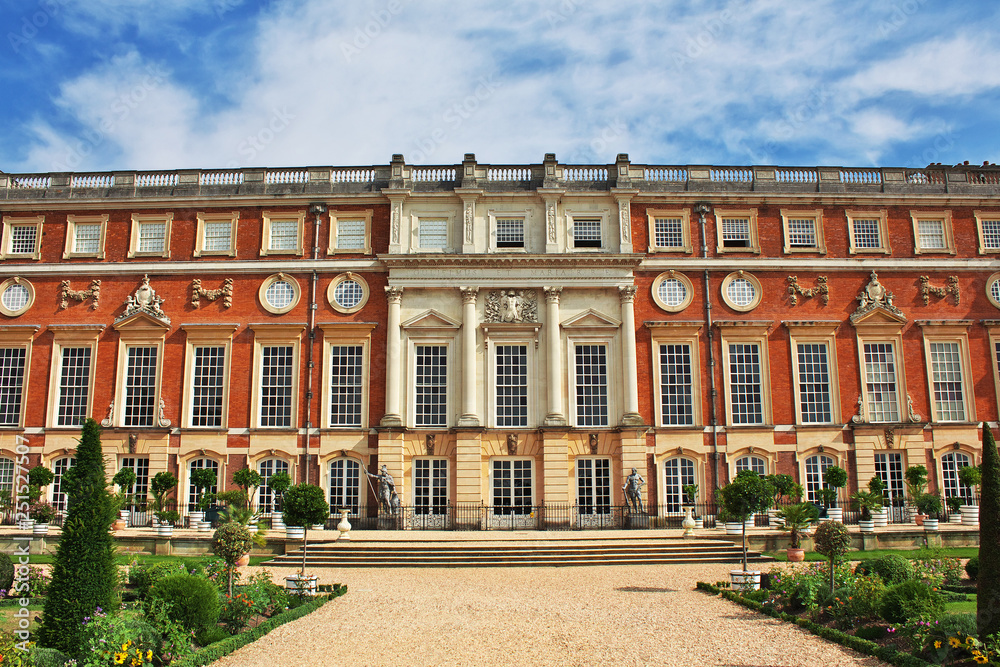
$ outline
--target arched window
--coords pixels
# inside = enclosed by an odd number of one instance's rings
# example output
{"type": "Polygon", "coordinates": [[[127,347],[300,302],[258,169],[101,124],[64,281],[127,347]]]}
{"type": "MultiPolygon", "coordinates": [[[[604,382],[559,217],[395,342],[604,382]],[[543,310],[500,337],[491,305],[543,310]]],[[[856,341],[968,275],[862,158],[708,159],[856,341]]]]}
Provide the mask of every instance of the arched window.
{"type": "Polygon", "coordinates": [[[958,452],[953,452],[942,456],[941,460],[943,476],[945,498],[958,496],[962,498],[966,504],[973,504],[972,489],[960,482],[958,475],[959,469],[971,466],[971,461],[968,455],[958,452]]]}
{"type": "Polygon", "coordinates": [[[664,465],[665,482],[664,489],[664,499],[667,512],[680,512],[684,501],[683,486],[695,484],[695,466],[693,460],[681,457],[675,457],[665,460],[664,465]]]}
{"type": "Polygon", "coordinates": [[[765,475],[766,467],[766,463],[763,458],[755,456],[746,456],[739,458],[736,462],[736,472],[738,473],[744,470],[751,470],[762,476],[765,475]]]}
{"type": "Polygon", "coordinates": [[[352,514],[357,514],[359,510],[360,466],[356,460],[345,458],[339,458],[331,461],[329,468],[330,473],[330,485],[329,500],[331,512],[335,513],[341,509],[350,509],[352,514]]]}
{"type": "MultiPolygon", "coordinates": [[[[188,466],[188,479],[189,483],[188,506],[188,511],[196,511],[197,491],[192,480],[192,473],[196,470],[204,468],[208,468],[215,471],[217,480],[218,480],[219,462],[208,458],[198,458],[192,460],[188,466]]],[[[207,493],[217,493],[218,489],[218,485],[214,485],[205,491],[207,493]]]]}
{"type": "Polygon", "coordinates": [[[825,486],[823,482],[823,472],[828,468],[834,465],[834,461],[831,457],[823,455],[818,455],[807,458],[806,463],[806,484],[807,500],[816,503],[821,502],[817,492],[825,486]]]}
{"type": "Polygon", "coordinates": [[[258,462],[258,469],[261,479],[261,483],[258,489],[258,500],[257,507],[260,512],[269,513],[276,511],[274,494],[269,485],[269,480],[272,475],[280,472],[289,473],[289,466],[288,462],[280,459],[266,459],[258,462]]]}
{"type": "Polygon", "coordinates": [[[65,511],[67,508],[67,495],[63,487],[63,475],[72,467],[76,464],[76,457],[64,457],[54,461],[53,466],[54,479],[51,486],[52,490],[52,504],[58,511],[65,511]]]}
{"type": "Polygon", "coordinates": [[[0,458],[0,500],[12,500],[13,496],[14,482],[14,460],[6,458],[0,458]]]}

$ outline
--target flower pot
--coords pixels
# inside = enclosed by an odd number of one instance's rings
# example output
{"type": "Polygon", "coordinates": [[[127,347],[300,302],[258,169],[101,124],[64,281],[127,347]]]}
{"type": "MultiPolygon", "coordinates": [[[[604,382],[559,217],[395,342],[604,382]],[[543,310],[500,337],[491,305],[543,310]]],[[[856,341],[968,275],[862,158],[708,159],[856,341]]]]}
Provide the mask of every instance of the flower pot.
{"type": "Polygon", "coordinates": [[[939,520],[937,519],[925,518],[923,521],[923,526],[925,530],[932,531],[937,531],[939,528],[939,520]]]}
{"type": "Polygon", "coordinates": [[[325,524],[315,524],[310,527],[312,528],[310,529],[319,531],[321,530],[325,530],[325,524]]]}
{"type": "Polygon", "coordinates": [[[189,513],[189,527],[196,528],[198,524],[204,520],[205,514],[203,511],[193,511],[189,513]]]}
{"type": "Polygon", "coordinates": [[[728,535],[741,535],[743,530],[743,524],[740,522],[725,522],[725,533],[728,535]]]}
{"type": "Polygon", "coordinates": [[[128,510],[120,510],[119,513],[119,519],[125,521],[127,525],[130,515],[130,511],[128,510]]]}
{"type": "Polygon", "coordinates": [[[838,522],[843,523],[843,508],[832,507],[827,509],[827,515],[829,520],[838,522]]]}
{"type": "Polygon", "coordinates": [[[804,556],[805,550],[801,548],[795,549],[789,547],[786,551],[787,560],[790,562],[800,562],[804,561],[804,556]]]}
{"type": "Polygon", "coordinates": [[[695,523],[695,529],[698,530],[704,529],[704,517],[699,517],[694,519],[695,523]]]}
{"type": "Polygon", "coordinates": [[[285,577],[286,583],[286,590],[299,594],[313,596],[317,593],[318,580],[316,575],[307,575],[303,576],[295,574],[285,577]]]}
{"type": "Polygon", "coordinates": [[[924,522],[926,518],[926,515],[920,514],[915,514],[913,518],[917,526],[923,526],[924,522]]]}
{"type": "Polygon", "coordinates": [[[731,585],[733,590],[759,590],[760,586],[760,571],[749,571],[733,570],[730,572],[731,578],[731,585]]]}
{"type": "Polygon", "coordinates": [[[960,513],[956,512],[949,515],[949,523],[958,524],[962,523],[962,517],[960,513]]]}
{"type": "Polygon", "coordinates": [[[276,530],[283,529],[285,526],[283,520],[283,512],[272,512],[270,516],[271,520],[271,528],[276,530]]]}
{"type": "Polygon", "coordinates": [[[173,530],[173,526],[169,524],[164,524],[160,523],[156,528],[156,533],[157,537],[170,538],[172,537],[173,530]]]}
{"type": "Polygon", "coordinates": [[[961,523],[964,525],[979,525],[979,505],[965,505],[960,508],[961,516],[961,523]]]}
{"type": "Polygon", "coordinates": [[[859,520],[859,524],[860,532],[865,533],[875,533],[875,523],[874,519],[871,520],[859,520]]]}
{"type": "Polygon", "coordinates": [[[19,523],[19,529],[24,530],[31,531],[35,523],[33,519],[22,519],[19,523]]]}
{"type": "Polygon", "coordinates": [[[875,527],[888,527],[888,509],[883,508],[880,512],[872,512],[872,519],[874,522],[875,527]]]}
{"type": "Polygon", "coordinates": [[[751,529],[755,527],[755,520],[754,516],[752,516],[744,521],[747,530],[751,529]]]}
{"type": "Polygon", "coordinates": [[[286,539],[295,540],[304,540],[304,527],[289,526],[285,526],[286,535],[286,539]]]}
{"type": "Polygon", "coordinates": [[[48,534],[49,530],[49,523],[34,523],[32,531],[34,535],[44,536],[48,534]]]}
{"type": "Polygon", "coordinates": [[[197,525],[198,532],[211,532],[212,528],[211,522],[207,521],[200,521],[197,525]]]}
{"type": "Polygon", "coordinates": [[[235,563],[236,567],[245,567],[249,565],[250,559],[250,554],[248,553],[240,557],[235,563]]]}
{"type": "Polygon", "coordinates": [[[127,521],[119,518],[114,521],[112,526],[112,530],[124,530],[127,526],[127,521]]]}

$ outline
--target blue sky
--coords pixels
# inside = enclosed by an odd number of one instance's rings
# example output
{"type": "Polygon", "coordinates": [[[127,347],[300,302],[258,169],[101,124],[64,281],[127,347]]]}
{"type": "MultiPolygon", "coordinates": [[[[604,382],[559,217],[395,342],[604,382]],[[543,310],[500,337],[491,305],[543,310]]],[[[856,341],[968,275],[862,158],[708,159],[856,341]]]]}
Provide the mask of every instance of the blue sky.
{"type": "Polygon", "coordinates": [[[501,1],[171,0],[0,0],[0,81],[0,170],[14,173],[223,167],[386,164],[394,152],[417,164],[453,164],[472,151],[482,163],[511,164],[538,162],[551,151],[564,163],[606,164],[623,151],[637,164],[909,166],[1000,159],[1000,3],[983,0],[944,4],[924,0],[788,2],[784,0],[677,2],[558,0],[537,2],[501,1]]]}

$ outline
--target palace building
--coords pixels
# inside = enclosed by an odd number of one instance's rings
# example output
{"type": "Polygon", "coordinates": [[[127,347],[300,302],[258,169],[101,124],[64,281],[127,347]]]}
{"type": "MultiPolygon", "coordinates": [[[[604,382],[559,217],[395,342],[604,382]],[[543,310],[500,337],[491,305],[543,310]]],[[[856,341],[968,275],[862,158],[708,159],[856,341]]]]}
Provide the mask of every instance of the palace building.
{"type": "MultiPolygon", "coordinates": [[[[998,422],[1000,339],[1000,168],[991,165],[905,168],[659,166],[632,164],[624,153],[609,165],[563,165],[550,153],[538,164],[489,166],[468,153],[460,165],[411,166],[398,154],[385,166],[0,175],[0,486],[11,486],[18,443],[57,474],[48,496],[62,508],[61,476],[71,465],[82,418],[101,421],[109,476],[122,467],[134,468],[140,495],[159,470],[177,474],[182,514],[195,499],[189,473],[204,466],[219,470],[220,490],[245,466],[322,486],[334,509],[349,508],[359,518],[379,514],[368,476],[385,464],[409,519],[425,527],[540,526],[545,519],[575,526],[609,525],[625,502],[622,485],[634,467],[646,480],[643,502],[651,516],[678,512],[684,485],[697,484],[700,503],[742,469],[793,475],[815,500],[825,467],[836,464],[849,472],[848,494],[879,474],[893,495],[902,494],[904,468],[923,463],[940,495],[967,495],[956,470],[981,461],[980,421],[998,422]]],[[[274,500],[265,482],[256,501],[269,512],[274,500]]]]}

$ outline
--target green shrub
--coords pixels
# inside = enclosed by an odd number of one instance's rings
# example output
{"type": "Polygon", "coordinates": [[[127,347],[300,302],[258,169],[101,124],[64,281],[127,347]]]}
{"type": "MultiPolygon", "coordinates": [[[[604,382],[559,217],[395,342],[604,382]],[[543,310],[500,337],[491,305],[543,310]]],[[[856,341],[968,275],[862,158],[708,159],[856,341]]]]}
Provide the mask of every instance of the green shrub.
{"type": "Polygon", "coordinates": [[[126,665],[138,656],[143,663],[142,658],[150,651],[158,654],[162,638],[161,634],[145,619],[141,613],[133,610],[127,610],[114,614],[96,611],[82,623],[82,644],[76,648],[78,664],[88,666],[94,665],[111,665],[116,659],[116,654],[121,651],[127,654],[126,665]]]}
{"type": "Polygon", "coordinates": [[[945,615],[939,620],[936,632],[942,635],[946,638],[962,635],[970,635],[975,636],[977,633],[977,622],[975,613],[971,612],[970,613],[950,614],[945,615]]]}
{"type": "Polygon", "coordinates": [[[11,558],[5,553],[0,553],[0,590],[6,591],[10,591],[13,584],[15,573],[15,569],[11,558]]]}
{"type": "Polygon", "coordinates": [[[979,570],[979,556],[974,556],[969,559],[965,566],[965,570],[971,580],[975,582],[978,578],[979,570]]]}
{"type": "Polygon", "coordinates": [[[195,635],[195,641],[199,646],[204,647],[217,642],[227,639],[232,635],[223,628],[218,626],[214,626],[204,629],[195,635]]]}
{"type": "Polygon", "coordinates": [[[887,631],[884,626],[864,626],[857,629],[855,633],[855,636],[861,639],[876,641],[885,638],[887,631]]]}
{"type": "Polygon", "coordinates": [[[68,660],[70,660],[69,656],[56,649],[47,648],[43,648],[35,646],[31,650],[31,656],[32,664],[36,667],[63,667],[68,660]]]}
{"type": "Polygon", "coordinates": [[[849,595],[852,611],[856,617],[866,619],[873,619],[878,617],[883,597],[887,587],[879,576],[858,576],[850,586],[849,595]]]}
{"type": "Polygon", "coordinates": [[[166,561],[150,565],[141,564],[131,567],[129,574],[129,584],[135,587],[137,595],[142,599],[148,595],[151,587],[169,575],[178,574],[186,572],[184,564],[176,562],[166,561]]]}
{"type": "Polygon", "coordinates": [[[888,585],[900,583],[914,578],[915,574],[914,568],[912,563],[909,559],[897,554],[887,554],[870,562],[870,572],[881,577],[884,582],[888,585]]]}
{"type": "Polygon", "coordinates": [[[873,559],[869,559],[860,561],[855,567],[854,572],[857,576],[868,576],[873,573],[872,569],[872,565],[873,559]]]}
{"type": "Polygon", "coordinates": [[[935,619],[941,616],[944,611],[944,604],[940,597],[928,586],[921,581],[912,579],[894,585],[888,588],[883,595],[880,614],[883,619],[891,623],[901,623],[919,616],[935,619]]]}
{"type": "Polygon", "coordinates": [[[218,589],[208,580],[203,577],[185,574],[175,574],[167,577],[156,583],[150,590],[149,597],[166,602],[171,605],[167,613],[170,618],[180,623],[185,629],[197,632],[205,628],[215,625],[219,621],[220,609],[218,589]]]}

